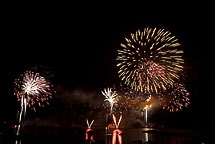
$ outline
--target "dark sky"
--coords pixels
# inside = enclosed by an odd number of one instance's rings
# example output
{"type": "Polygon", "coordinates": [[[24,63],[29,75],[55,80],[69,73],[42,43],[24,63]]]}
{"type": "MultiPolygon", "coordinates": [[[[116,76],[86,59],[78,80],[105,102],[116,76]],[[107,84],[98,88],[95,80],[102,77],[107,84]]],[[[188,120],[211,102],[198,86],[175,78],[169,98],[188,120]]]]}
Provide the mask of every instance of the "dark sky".
{"type": "Polygon", "coordinates": [[[151,27],[163,28],[172,32],[179,40],[185,53],[186,73],[186,79],[187,87],[191,94],[191,110],[197,118],[200,118],[203,111],[211,115],[214,109],[212,99],[214,95],[213,90],[213,68],[214,64],[212,64],[214,41],[214,24],[211,12],[207,11],[202,12],[197,9],[184,12],[183,9],[167,10],[163,12],[147,13],[140,10],[138,12],[126,10],[123,10],[116,13],[109,10],[105,11],[100,10],[91,11],[87,10],[83,12],[75,11],[67,13],[67,11],[59,12],[54,12],[48,11],[45,13],[36,11],[32,13],[25,12],[24,14],[10,13],[5,15],[4,27],[2,27],[1,60],[1,69],[3,80],[1,82],[3,94],[1,96],[1,110],[5,112],[4,107],[14,108],[14,99],[11,95],[11,87],[13,79],[29,67],[37,64],[47,66],[54,75],[54,80],[56,84],[73,88],[80,88],[101,89],[112,85],[117,82],[116,58],[116,51],[119,46],[122,39],[131,32],[135,32],[138,28],[151,27]]]}

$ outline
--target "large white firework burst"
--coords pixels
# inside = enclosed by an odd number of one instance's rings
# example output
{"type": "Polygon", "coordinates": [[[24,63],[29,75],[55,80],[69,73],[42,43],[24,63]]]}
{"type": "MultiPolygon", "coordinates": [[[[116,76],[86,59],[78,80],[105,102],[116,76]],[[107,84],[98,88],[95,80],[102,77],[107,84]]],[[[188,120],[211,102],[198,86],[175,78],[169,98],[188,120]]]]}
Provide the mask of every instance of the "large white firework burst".
{"type": "Polygon", "coordinates": [[[22,95],[21,93],[23,92],[27,94],[27,98],[28,102],[27,103],[30,108],[32,106],[34,110],[36,110],[35,109],[34,105],[37,104],[40,106],[44,106],[44,103],[50,104],[48,103],[48,99],[52,98],[52,95],[53,91],[49,81],[47,80],[42,76],[38,73],[36,73],[31,71],[27,71],[23,74],[19,77],[19,78],[15,80],[15,95],[17,96],[17,100],[20,101],[22,97],[22,95]]]}

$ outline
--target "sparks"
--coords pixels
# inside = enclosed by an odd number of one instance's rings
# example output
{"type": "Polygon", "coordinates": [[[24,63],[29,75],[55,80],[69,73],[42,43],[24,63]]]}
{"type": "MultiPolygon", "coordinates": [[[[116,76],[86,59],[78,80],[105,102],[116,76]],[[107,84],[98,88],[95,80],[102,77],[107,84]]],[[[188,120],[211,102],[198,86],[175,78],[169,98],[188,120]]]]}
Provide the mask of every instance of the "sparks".
{"type": "Polygon", "coordinates": [[[22,99],[23,94],[20,93],[23,92],[27,94],[27,96],[26,98],[28,107],[32,107],[36,112],[35,105],[36,104],[39,106],[44,106],[44,103],[49,104],[48,101],[52,96],[53,91],[51,87],[50,82],[38,73],[37,73],[30,71],[26,71],[25,73],[20,76],[20,78],[16,79],[15,82],[16,87],[15,88],[15,95],[17,96],[17,100],[19,101],[23,100],[22,99]]]}
{"type": "Polygon", "coordinates": [[[159,97],[160,104],[162,107],[162,108],[171,112],[174,112],[182,110],[183,107],[188,107],[188,106],[190,103],[189,94],[185,88],[186,87],[182,84],[174,83],[174,85],[168,87],[167,90],[159,94],[158,99],[159,97]]]}

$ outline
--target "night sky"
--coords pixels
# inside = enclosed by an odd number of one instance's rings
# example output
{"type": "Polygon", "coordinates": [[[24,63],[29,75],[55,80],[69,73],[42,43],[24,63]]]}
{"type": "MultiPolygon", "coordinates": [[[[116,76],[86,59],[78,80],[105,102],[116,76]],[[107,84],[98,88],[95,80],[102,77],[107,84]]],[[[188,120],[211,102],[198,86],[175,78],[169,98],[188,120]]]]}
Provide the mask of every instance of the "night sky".
{"type": "Polygon", "coordinates": [[[214,93],[213,59],[214,51],[214,23],[211,16],[213,14],[207,11],[202,12],[197,10],[182,13],[179,9],[171,10],[171,15],[167,14],[168,10],[159,14],[129,11],[116,13],[112,12],[100,13],[102,10],[87,11],[82,12],[76,11],[70,13],[64,12],[57,12],[37,13],[37,12],[21,15],[13,13],[6,16],[2,30],[1,55],[2,91],[0,103],[1,113],[5,117],[0,120],[11,120],[15,108],[16,110],[16,98],[12,95],[13,80],[24,71],[35,64],[45,66],[54,75],[53,82],[56,86],[68,89],[76,89],[80,88],[89,91],[99,91],[103,89],[119,82],[117,75],[116,63],[115,59],[117,50],[124,37],[135,31],[139,28],[150,27],[154,27],[163,28],[173,33],[179,40],[185,55],[185,81],[188,91],[190,92],[191,104],[188,109],[182,112],[172,114],[167,118],[178,122],[183,121],[194,122],[200,124],[207,122],[210,124],[215,120],[211,117],[214,112],[214,103],[213,99],[214,93]]]}

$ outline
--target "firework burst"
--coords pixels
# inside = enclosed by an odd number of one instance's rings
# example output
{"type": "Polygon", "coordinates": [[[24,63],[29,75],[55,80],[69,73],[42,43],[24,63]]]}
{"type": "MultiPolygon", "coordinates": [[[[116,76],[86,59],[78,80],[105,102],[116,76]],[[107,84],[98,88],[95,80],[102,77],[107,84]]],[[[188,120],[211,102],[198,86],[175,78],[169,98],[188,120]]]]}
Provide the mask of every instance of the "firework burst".
{"type": "Polygon", "coordinates": [[[48,100],[53,97],[52,96],[53,91],[51,87],[50,82],[38,73],[37,73],[30,71],[26,71],[25,73],[20,76],[20,78],[16,79],[15,82],[16,87],[15,88],[15,95],[17,96],[17,100],[20,101],[22,100],[23,94],[22,95],[23,91],[27,96],[27,103],[28,107],[32,107],[36,112],[35,106],[36,104],[39,106],[44,106],[45,103],[49,105],[48,100]]]}
{"type": "Polygon", "coordinates": [[[119,98],[117,97],[118,95],[116,91],[112,91],[112,88],[106,88],[108,89],[104,89],[104,93],[103,91],[101,91],[104,96],[105,96],[105,101],[104,99],[105,105],[104,106],[105,108],[109,108],[110,109],[110,113],[113,113],[114,106],[117,105],[118,101],[119,103],[119,98]]]}
{"type": "Polygon", "coordinates": [[[163,91],[162,94],[159,94],[158,98],[163,109],[170,110],[168,111],[173,112],[177,111],[182,110],[182,107],[186,107],[190,104],[189,100],[189,94],[185,88],[183,84],[174,83],[173,85],[169,85],[169,86],[166,91],[163,91]]]}
{"type": "Polygon", "coordinates": [[[126,38],[124,42],[121,45],[122,49],[118,50],[118,55],[116,59],[118,62],[117,67],[119,67],[119,76],[124,83],[129,86],[136,91],[140,91],[146,93],[157,93],[161,90],[166,90],[166,85],[171,85],[179,78],[183,71],[183,65],[184,61],[182,57],[183,51],[179,49],[180,43],[179,45],[178,40],[170,32],[163,29],[151,28],[145,28],[142,33],[139,29],[135,34],[131,33],[130,37],[126,38]]]}

